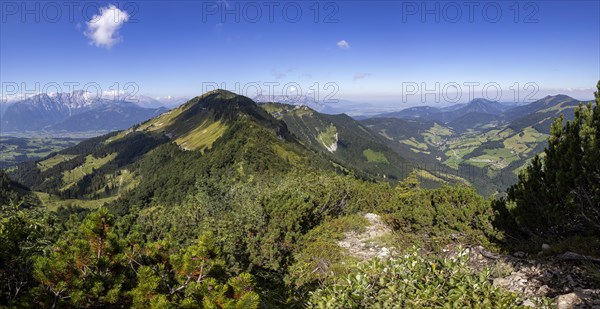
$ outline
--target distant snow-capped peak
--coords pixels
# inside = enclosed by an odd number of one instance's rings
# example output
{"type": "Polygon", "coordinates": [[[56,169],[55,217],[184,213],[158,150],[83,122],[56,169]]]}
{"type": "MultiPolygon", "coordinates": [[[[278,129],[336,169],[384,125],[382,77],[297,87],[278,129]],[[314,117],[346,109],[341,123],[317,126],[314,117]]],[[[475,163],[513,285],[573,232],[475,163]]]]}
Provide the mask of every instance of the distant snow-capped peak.
{"type": "Polygon", "coordinates": [[[172,107],[182,104],[189,99],[182,97],[169,96],[161,97],[153,97],[145,95],[130,95],[123,93],[117,93],[110,91],[106,91],[101,94],[82,90],[78,90],[70,93],[59,93],[55,92],[45,93],[8,95],[2,96],[2,102],[9,104],[13,103],[43,106],[48,109],[52,106],[60,109],[64,108],[74,110],[93,108],[94,106],[118,103],[130,103],[147,108],[172,107]]]}

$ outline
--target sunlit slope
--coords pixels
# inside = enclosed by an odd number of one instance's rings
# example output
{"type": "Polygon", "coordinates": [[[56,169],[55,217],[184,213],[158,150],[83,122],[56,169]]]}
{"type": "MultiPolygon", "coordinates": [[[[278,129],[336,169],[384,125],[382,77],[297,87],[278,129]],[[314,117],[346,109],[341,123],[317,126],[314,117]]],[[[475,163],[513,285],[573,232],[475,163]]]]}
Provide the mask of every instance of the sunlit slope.
{"type": "Polygon", "coordinates": [[[260,105],[273,116],[285,122],[290,131],[306,146],[320,152],[340,164],[354,169],[359,173],[367,177],[393,178],[397,179],[402,178],[410,171],[407,160],[397,154],[385,144],[382,137],[374,133],[359,122],[344,114],[334,115],[323,114],[315,111],[305,106],[297,106],[275,103],[269,103],[260,105]]]}
{"type": "MultiPolygon", "coordinates": [[[[476,113],[469,113],[450,122],[430,121],[419,119],[402,119],[386,117],[378,117],[362,120],[361,123],[384,138],[387,144],[400,155],[422,164],[423,168],[435,174],[454,174],[474,181],[481,193],[490,194],[514,183],[517,174],[535,153],[542,151],[548,138],[550,123],[557,117],[563,114],[566,120],[573,118],[573,108],[579,105],[579,101],[564,95],[547,97],[527,105],[518,106],[497,114],[482,113],[486,109],[478,109],[476,113]]],[[[402,116],[407,113],[397,113],[402,116]]]]}
{"type": "Polygon", "coordinates": [[[217,90],[195,98],[182,106],[130,129],[87,140],[78,145],[50,155],[41,160],[22,164],[12,171],[12,176],[33,189],[47,206],[53,209],[67,205],[77,205],[87,208],[103,204],[91,201],[113,202],[124,194],[158,194],[159,189],[188,188],[200,177],[209,171],[219,171],[220,177],[251,180],[258,175],[274,175],[294,169],[321,169],[347,171],[351,169],[340,166],[313,150],[304,146],[289,132],[285,123],[273,117],[250,99],[222,90],[217,90]],[[166,181],[156,188],[158,181],[166,181]]]}

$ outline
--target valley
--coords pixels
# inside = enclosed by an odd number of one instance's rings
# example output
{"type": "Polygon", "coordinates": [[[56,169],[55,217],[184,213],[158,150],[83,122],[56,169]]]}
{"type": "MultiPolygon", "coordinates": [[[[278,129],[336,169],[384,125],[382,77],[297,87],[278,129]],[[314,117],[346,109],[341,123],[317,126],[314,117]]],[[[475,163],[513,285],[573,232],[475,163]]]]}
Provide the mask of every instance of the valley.
{"type": "Polygon", "coordinates": [[[46,158],[51,154],[74,145],[86,139],[103,135],[116,130],[123,130],[167,111],[164,105],[182,104],[182,98],[165,98],[162,102],[156,99],[142,96],[134,97],[135,102],[120,101],[109,98],[99,97],[84,91],[75,91],[70,93],[41,94],[7,104],[2,104],[2,113],[0,113],[0,168],[9,168],[23,162],[46,158]]]}
{"type": "Polygon", "coordinates": [[[82,138],[50,138],[52,137],[44,138],[24,138],[5,136],[3,134],[0,138],[0,168],[7,168],[23,162],[41,159],[53,153],[75,145],[83,140],[82,138]]]}
{"type": "Polygon", "coordinates": [[[549,128],[554,118],[564,114],[564,121],[573,119],[573,109],[579,105],[579,101],[566,96],[559,95],[545,98],[526,105],[516,105],[506,106],[499,103],[477,99],[466,105],[451,107],[447,107],[448,112],[431,107],[418,107],[365,119],[360,122],[384,138],[388,146],[399,154],[428,166],[429,171],[443,170],[468,180],[475,185],[480,193],[485,195],[496,194],[515,182],[519,173],[529,162],[534,155],[544,150],[549,133],[549,128]]]}

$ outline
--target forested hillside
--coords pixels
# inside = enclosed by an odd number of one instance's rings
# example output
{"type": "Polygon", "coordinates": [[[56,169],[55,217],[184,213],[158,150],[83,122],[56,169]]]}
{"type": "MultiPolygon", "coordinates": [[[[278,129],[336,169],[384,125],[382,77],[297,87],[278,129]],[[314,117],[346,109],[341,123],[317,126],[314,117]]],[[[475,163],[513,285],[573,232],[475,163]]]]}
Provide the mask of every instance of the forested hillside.
{"type": "Polygon", "coordinates": [[[268,103],[259,105],[272,115],[286,124],[291,133],[295,135],[302,144],[322,154],[343,166],[352,167],[361,177],[368,178],[402,179],[410,172],[409,161],[405,159],[386,145],[382,138],[345,114],[331,115],[319,113],[305,106],[296,106],[277,103],[268,103]]]}
{"type": "Polygon", "coordinates": [[[0,305],[16,307],[222,308],[406,308],[455,307],[516,308],[526,305],[551,308],[567,290],[549,283],[548,291],[533,294],[505,288],[494,279],[507,277],[530,258],[538,264],[551,265],[550,256],[570,251],[587,258],[567,265],[581,271],[581,289],[600,289],[597,261],[600,237],[597,226],[600,183],[600,81],[595,104],[577,108],[574,120],[563,126],[561,118],[553,124],[548,148],[520,173],[519,182],[508,190],[506,199],[485,199],[465,184],[426,189],[419,182],[419,170],[406,176],[388,166],[405,161],[349,118],[298,115],[312,111],[277,105],[261,107],[248,98],[220,90],[204,94],[175,109],[129,129],[94,138],[40,160],[20,165],[8,174],[0,172],[1,217],[0,222],[0,305]],[[332,151],[332,142],[345,140],[349,149],[332,151]],[[300,137],[300,133],[317,133],[317,139],[300,137]],[[291,127],[291,121],[303,121],[306,127],[291,127]]]}
{"type": "MultiPolygon", "coordinates": [[[[415,107],[398,112],[385,114],[362,120],[361,123],[375,133],[381,136],[386,145],[395,150],[400,156],[419,163],[423,168],[438,178],[438,182],[445,181],[456,182],[457,179],[476,187],[479,193],[487,196],[501,193],[508,187],[517,182],[519,173],[528,165],[535,155],[543,150],[551,133],[550,128],[555,118],[563,116],[563,123],[574,118],[574,111],[581,102],[566,95],[557,95],[544,98],[525,105],[511,106],[482,99],[476,99],[465,105],[460,104],[439,109],[434,107],[415,107]]],[[[588,101],[583,104],[593,103],[588,101]]]]}

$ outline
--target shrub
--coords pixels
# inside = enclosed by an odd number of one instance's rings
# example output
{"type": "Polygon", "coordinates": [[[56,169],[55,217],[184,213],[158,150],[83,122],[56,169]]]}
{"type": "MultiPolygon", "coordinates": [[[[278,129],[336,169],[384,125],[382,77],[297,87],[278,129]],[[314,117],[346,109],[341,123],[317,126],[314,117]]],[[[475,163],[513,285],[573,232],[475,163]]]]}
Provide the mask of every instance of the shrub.
{"type": "Polygon", "coordinates": [[[599,162],[600,158],[600,80],[597,86],[598,90],[595,94],[596,100],[595,104],[581,105],[574,110],[574,119],[563,124],[563,117],[557,118],[552,125],[547,147],[544,152],[544,156],[536,155],[524,172],[520,173],[518,183],[508,189],[507,206],[516,205],[512,207],[507,207],[516,224],[527,234],[549,238],[577,235],[600,235],[600,166],[599,162]]]}
{"type": "Polygon", "coordinates": [[[475,244],[488,244],[488,237],[495,237],[497,232],[490,223],[494,216],[494,212],[489,203],[476,193],[473,188],[444,186],[433,190],[420,190],[413,192],[411,200],[403,200],[402,196],[407,194],[401,189],[399,191],[399,208],[383,216],[386,223],[405,237],[407,242],[412,244],[419,243],[429,247],[438,247],[454,240],[459,240],[464,243],[475,244]]]}
{"type": "Polygon", "coordinates": [[[518,308],[522,301],[514,294],[500,290],[492,285],[489,280],[490,270],[475,273],[467,266],[468,258],[467,253],[460,248],[454,257],[441,259],[424,257],[418,250],[412,249],[406,254],[396,259],[382,260],[375,259],[357,264],[355,270],[346,276],[338,278],[335,284],[319,289],[312,293],[307,305],[311,308],[422,308],[445,307],[498,308],[518,308]]]}

